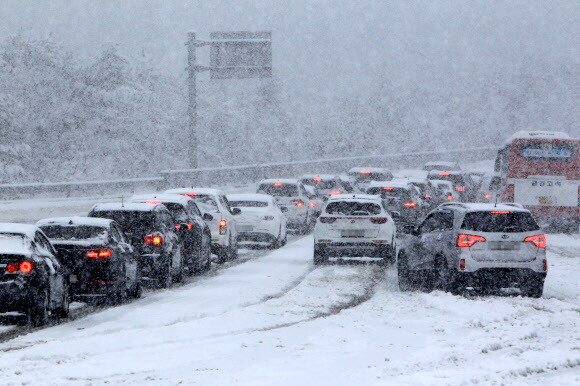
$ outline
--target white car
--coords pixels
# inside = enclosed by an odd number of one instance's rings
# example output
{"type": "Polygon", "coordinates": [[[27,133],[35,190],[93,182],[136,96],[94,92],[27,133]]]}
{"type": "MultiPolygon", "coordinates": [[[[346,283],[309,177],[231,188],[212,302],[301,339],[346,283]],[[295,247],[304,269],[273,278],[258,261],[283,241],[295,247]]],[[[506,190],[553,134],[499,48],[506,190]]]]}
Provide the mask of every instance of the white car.
{"type": "Polygon", "coordinates": [[[287,221],[286,217],[272,196],[261,194],[233,194],[226,196],[232,208],[240,208],[243,212],[236,218],[238,233],[238,241],[267,242],[271,248],[278,248],[286,244],[287,238],[287,221]]]}
{"type": "Polygon", "coordinates": [[[313,212],[316,219],[320,215],[323,205],[324,207],[326,197],[322,197],[320,192],[313,186],[309,185],[304,185],[307,194],[309,199],[309,205],[313,208],[313,212]]]}
{"type": "Polygon", "coordinates": [[[238,233],[236,223],[236,216],[241,213],[241,209],[232,209],[225,195],[221,190],[208,188],[179,188],[166,190],[165,193],[174,194],[179,194],[187,196],[194,200],[201,212],[209,214],[212,217],[203,216],[210,229],[211,233],[211,251],[218,256],[217,262],[222,263],[228,260],[236,259],[238,255],[238,233]]]}
{"type": "Polygon", "coordinates": [[[304,185],[297,179],[267,179],[260,182],[258,186],[257,193],[267,194],[274,197],[279,206],[287,208],[286,215],[289,227],[297,229],[301,233],[307,233],[315,217],[314,211],[310,204],[310,201],[304,185]]]}
{"type": "Polygon", "coordinates": [[[369,257],[382,259],[384,263],[391,263],[395,261],[396,255],[396,225],[384,206],[380,197],[375,195],[353,194],[336,195],[329,199],[321,215],[318,219],[314,231],[314,264],[319,264],[327,261],[329,257],[369,257]]]}

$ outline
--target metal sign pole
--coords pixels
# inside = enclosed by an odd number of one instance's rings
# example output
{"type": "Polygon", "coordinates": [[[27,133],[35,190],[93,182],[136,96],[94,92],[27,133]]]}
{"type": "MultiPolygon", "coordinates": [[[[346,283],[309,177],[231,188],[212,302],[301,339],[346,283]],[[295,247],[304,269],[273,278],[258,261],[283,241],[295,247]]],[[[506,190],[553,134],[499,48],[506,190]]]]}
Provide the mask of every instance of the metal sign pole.
{"type": "Polygon", "coordinates": [[[197,132],[196,128],[197,122],[197,103],[196,74],[197,70],[196,65],[196,36],[194,32],[189,32],[187,45],[188,47],[188,84],[189,102],[188,106],[189,126],[189,138],[190,152],[189,157],[191,168],[195,169],[198,168],[198,149],[199,141],[196,137],[197,132]]]}

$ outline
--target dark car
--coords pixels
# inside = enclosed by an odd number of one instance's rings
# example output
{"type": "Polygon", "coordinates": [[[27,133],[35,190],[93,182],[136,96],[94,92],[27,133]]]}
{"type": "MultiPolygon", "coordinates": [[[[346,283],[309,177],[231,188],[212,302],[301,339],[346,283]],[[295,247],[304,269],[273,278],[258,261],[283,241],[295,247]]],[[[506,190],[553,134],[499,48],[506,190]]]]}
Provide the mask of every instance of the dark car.
{"type": "Polygon", "coordinates": [[[145,195],[136,195],[131,198],[131,202],[150,203],[161,204],[165,205],[172,215],[176,222],[175,227],[183,241],[185,249],[186,265],[190,274],[207,271],[211,266],[211,232],[194,200],[187,196],[175,194],[149,194],[145,195]]]}
{"type": "Polygon", "coordinates": [[[388,182],[372,182],[367,189],[367,194],[376,195],[381,196],[384,206],[391,214],[399,229],[408,224],[414,224],[426,213],[427,205],[421,195],[417,188],[406,180],[393,180],[388,182]]]}
{"type": "Polygon", "coordinates": [[[113,304],[118,304],[125,300],[127,296],[137,298],[141,296],[141,276],[140,259],[138,254],[126,239],[118,224],[114,220],[82,217],[63,217],[40,220],[37,225],[47,236],[57,251],[62,262],[69,270],[70,293],[73,298],[91,299],[96,297],[109,299],[113,304]]]}
{"type": "Polygon", "coordinates": [[[459,293],[468,287],[487,292],[507,288],[518,287],[523,295],[533,297],[541,297],[548,267],[546,257],[546,239],[530,212],[517,204],[483,204],[447,203],[440,206],[429,214],[419,226],[413,229],[406,229],[409,234],[402,240],[398,258],[398,275],[400,289],[405,291],[421,288],[429,289],[437,287],[453,293],[459,293]]]}
{"type": "Polygon", "coordinates": [[[59,317],[67,317],[69,312],[68,273],[66,267],[61,264],[56,251],[42,231],[33,225],[22,224],[2,223],[0,227],[0,312],[16,311],[27,315],[30,324],[38,326],[48,323],[50,313],[54,314],[59,317]]]}
{"type": "Polygon", "coordinates": [[[160,288],[166,288],[174,281],[179,282],[183,280],[184,268],[184,250],[183,243],[175,230],[175,220],[165,206],[161,204],[133,203],[109,203],[96,205],[89,211],[89,217],[105,218],[114,220],[119,224],[131,244],[137,251],[141,259],[142,276],[155,280],[160,288]]]}

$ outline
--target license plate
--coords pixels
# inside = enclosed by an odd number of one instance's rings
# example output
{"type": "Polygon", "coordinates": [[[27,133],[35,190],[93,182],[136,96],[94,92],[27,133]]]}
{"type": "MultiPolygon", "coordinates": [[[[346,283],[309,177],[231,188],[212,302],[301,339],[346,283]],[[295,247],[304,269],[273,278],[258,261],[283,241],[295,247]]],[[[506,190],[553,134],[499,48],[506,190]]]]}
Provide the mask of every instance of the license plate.
{"type": "Polygon", "coordinates": [[[521,242],[495,242],[492,241],[488,242],[489,249],[494,250],[519,250],[521,246],[521,242]]]}
{"type": "Polygon", "coordinates": [[[249,225],[242,225],[238,226],[238,231],[243,232],[248,232],[253,231],[254,227],[249,225]]]}
{"type": "Polygon", "coordinates": [[[341,236],[344,237],[364,237],[364,230],[342,230],[341,232],[341,236]]]}
{"type": "Polygon", "coordinates": [[[78,279],[76,275],[70,275],[69,278],[69,282],[72,283],[77,283],[78,281],[78,279]]]}
{"type": "Polygon", "coordinates": [[[553,205],[554,203],[554,201],[552,197],[541,196],[537,198],[538,200],[538,204],[541,205],[553,205]]]}

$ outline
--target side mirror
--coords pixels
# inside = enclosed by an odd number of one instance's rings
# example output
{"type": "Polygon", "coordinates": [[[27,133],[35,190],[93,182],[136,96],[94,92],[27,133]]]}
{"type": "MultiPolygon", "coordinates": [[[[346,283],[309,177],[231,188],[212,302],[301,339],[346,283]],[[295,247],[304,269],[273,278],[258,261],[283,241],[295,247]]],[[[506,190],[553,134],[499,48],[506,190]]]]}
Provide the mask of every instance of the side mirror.
{"type": "Polygon", "coordinates": [[[280,207],[280,211],[283,213],[287,213],[288,212],[288,208],[286,207],[280,207]]]}
{"type": "Polygon", "coordinates": [[[215,218],[210,214],[208,213],[204,213],[202,218],[203,218],[204,221],[211,221],[215,218]]]}
{"type": "Polygon", "coordinates": [[[243,211],[239,208],[232,208],[231,212],[232,212],[233,215],[240,215],[242,212],[243,211]]]}
{"type": "Polygon", "coordinates": [[[393,220],[399,220],[401,217],[401,215],[399,211],[392,211],[391,214],[391,218],[392,216],[393,220]]]}
{"type": "Polygon", "coordinates": [[[323,196],[322,198],[324,202],[327,202],[329,198],[328,196],[323,196]]]}

